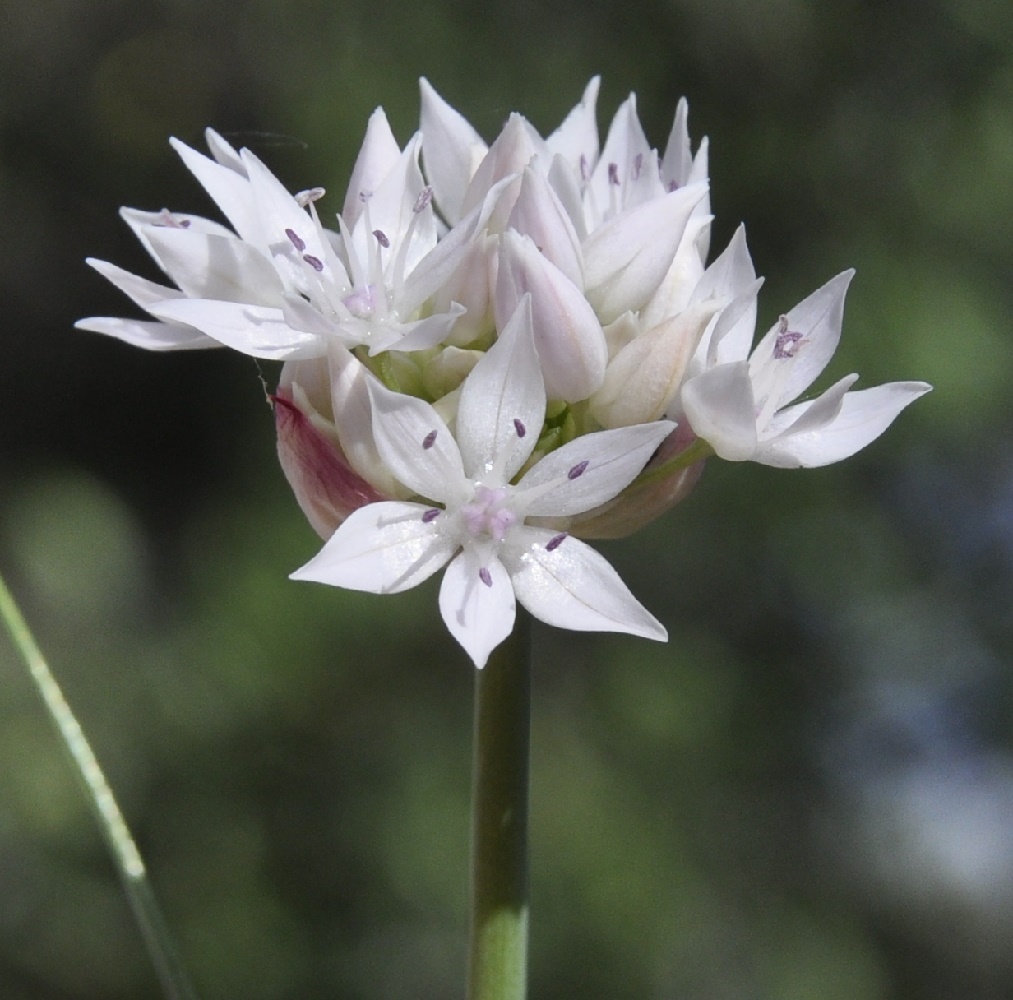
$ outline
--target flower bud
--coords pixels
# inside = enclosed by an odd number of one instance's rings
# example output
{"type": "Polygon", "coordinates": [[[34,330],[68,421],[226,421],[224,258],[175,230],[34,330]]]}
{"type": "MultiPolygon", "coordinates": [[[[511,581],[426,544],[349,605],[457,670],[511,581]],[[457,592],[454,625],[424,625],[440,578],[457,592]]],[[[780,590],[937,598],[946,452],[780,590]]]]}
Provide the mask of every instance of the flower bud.
{"type": "Polygon", "coordinates": [[[721,305],[714,299],[693,306],[634,339],[621,349],[609,364],[601,387],[591,398],[591,413],[602,427],[617,427],[649,422],[657,419],[665,413],[681,383],[688,364],[706,327],[721,305]]]}
{"type": "Polygon", "coordinates": [[[302,406],[285,390],[280,389],[273,398],[279,461],[299,505],[315,531],[324,539],[328,539],[342,522],[355,510],[366,504],[387,498],[351,469],[334,432],[328,432],[325,422],[318,415],[314,416],[304,394],[296,393],[302,397],[302,406]]]}
{"type": "Polygon", "coordinates": [[[461,207],[469,184],[476,170],[488,151],[488,147],[471,125],[436,92],[426,79],[420,79],[421,98],[421,126],[423,155],[427,177],[434,190],[442,217],[453,227],[465,213],[461,207]]]}
{"type": "Polygon", "coordinates": [[[530,123],[518,114],[512,114],[470,181],[463,203],[463,215],[479,204],[498,181],[512,175],[520,174],[537,153],[544,151],[544,142],[530,123]]]}
{"type": "Polygon", "coordinates": [[[406,497],[405,489],[379,459],[372,433],[372,416],[367,385],[373,376],[350,352],[334,344],[327,358],[285,362],[274,399],[280,463],[299,503],[314,529],[325,538],[356,508],[374,500],[406,497]]]}
{"type": "Polygon", "coordinates": [[[448,279],[432,296],[431,307],[434,313],[449,311],[455,302],[466,310],[458,319],[445,339],[446,343],[461,346],[467,345],[492,331],[491,294],[498,240],[486,233],[479,233],[458,258],[459,263],[448,279]]]}
{"type": "Polygon", "coordinates": [[[578,237],[572,222],[559,197],[552,189],[547,178],[529,166],[524,171],[519,193],[508,220],[508,226],[523,235],[529,236],[542,254],[579,288],[583,288],[583,260],[578,237]]]}
{"type": "Polygon", "coordinates": [[[607,349],[601,325],[580,289],[558,268],[543,256],[530,238],[507,230],[502,236],[494,305],[497,328],[502,329],[513,314],[525,293],[531,293],[534,340],[542,368],[548,398],[574,402],[588,397],[601,385],[607,361],[607,349]]]}
{"type": "Polygon", "coordinates": [[[591,233],[583,244],[587,295],[603,323],[608,324],[624,312],[642,308],[658,288],[670,267],[693,210],[707,192],[706,184],[694,184],[643,203],[605,223],[591,233]]]}

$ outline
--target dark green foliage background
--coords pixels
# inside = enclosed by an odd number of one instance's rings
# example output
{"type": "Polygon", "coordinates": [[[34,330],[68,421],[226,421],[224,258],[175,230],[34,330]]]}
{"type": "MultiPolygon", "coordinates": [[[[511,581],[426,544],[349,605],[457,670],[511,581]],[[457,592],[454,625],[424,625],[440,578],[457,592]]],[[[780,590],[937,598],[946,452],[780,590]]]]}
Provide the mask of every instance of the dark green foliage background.
{"type": "MultiPolygon", "coordinates": [[[[796,473],[712,463],[692,498],[636,538],[604,547],[634,591],[670,628],[668,645],[536,629],[533,845],[533,997],[707,1000],[984,1000],[1013,996],[1013,764],[1010,655],[1013,483],[1010,329],[1013,208],[1013,15],[1006,0],[863,2],[688,0],[464,3],[142,0],[0,0],[0,282],[4,324],[0,405],[0,562],[111,776],[204,1000],[440,1000],[463,995],[472,669],[439,624],[434,586],[385,600],[286,580],[318,547],[275,466],[272,420],[253,361],[223,352],[158,357],[70,328],[77,317],[130,310],[82,261],[92,254],[155,277],[154,268],[114,212],[119,205],[211,213],[211,205],[166,144],[170,134],[196,145],[208,123],[258,152],[293,191],[322,183],[336,212],[370,110],[383,103],[402,142],[417,123],[417,77],[423,74],[490,139],[515,108],[548,132],[577,100],[589,75],[603,73],[600,126],[632,88],[650,138],[663,145],[678,96],[689,96],[693,137],[711,135],[715,249],[745,220],[763,288],[761,328],[837,271],[856,266],[841,349],[822,385],[855,369],[866,384],[923,377],[937,388],[856,460],[823,470],[796,473]]],[[[0,995],[7,1000],[133,1000],[158,994],[141,945],[86,807],[11,647],[0,637],[0,995]]]]}

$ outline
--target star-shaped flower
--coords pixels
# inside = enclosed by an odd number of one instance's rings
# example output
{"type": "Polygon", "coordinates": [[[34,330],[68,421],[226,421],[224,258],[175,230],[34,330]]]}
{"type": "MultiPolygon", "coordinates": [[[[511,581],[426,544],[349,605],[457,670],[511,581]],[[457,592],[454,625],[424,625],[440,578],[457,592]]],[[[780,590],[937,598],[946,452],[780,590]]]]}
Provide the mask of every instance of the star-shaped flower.
{"type": "Polygon", "coordinates": [[[843,460],[865,447],[882,434],[905,407],[932,388],[922,381],[895,382],[860,391],[849,391],[859,376],[851,373],[813,400],[791,403],[818,377],[836,350],[840,337],[845,294],[854,271],[843,271],[780,318],[747,358],[720,363],[688,380],[682,389],[681,406],[694,432],[709,443],[717,455],[729,461],[751,461],[782,468],[817,467],[843,460]]]}
{"type": "Polygon", "coordinates": [[[635,478],[675,425],[667,420],[585,435],[548,454],[513,482],[534,451],[545,417],[546,394],[532,335],[530,297],[525,297],[498,339],[462,384],[455,436],[433,407],[419,399],[391,392],[378,383],[370,384],[376,449],[395,475],[423,500],[372,503],[353,512],[314,559],[292,575],[294,579],[315,581],[375,593],[393,593],[412,588],[446,565],[439,601],[445,623],[479,668],[513,628],[517,599],[536,617],[552,625],[582,631],[616,631],[659,640],[668,638],[665,629],[633,596],[610,565],[592,548],[565,533],[527,524],[528,518],[561,517],[588,511],[612,499],[635,478]]]}
{"type": "Polygon", "coordinates": [[[367,347],[371,355],[392,349],[411,351],[431,349],[445,339],[465,308],[453,301],[435,312],[427,302],[463,264],[473,243],[481,236],[498,194],[494,191],[461,223],[438,239],[431,189],[425,184],[418,162],[421,138],[417,133],[401,151],[380,109],[372,117],[336,233],[322,227],[313,203],[325,193],[319,187],[293,196],[249,149],[237,151],[209,128],[207,137],[212,159],[173,139],[175,149],[233,226],[235,231],[198,216],[123,210],[124,218],[176,288],[156,284],[98,260],[89,263],[159,322],[94,317],[78,322],[77,327],[115,336],[139,346],[158,350],[224,345],[253,356],[268,359],[325,358],[329,342],[367,347]]]}

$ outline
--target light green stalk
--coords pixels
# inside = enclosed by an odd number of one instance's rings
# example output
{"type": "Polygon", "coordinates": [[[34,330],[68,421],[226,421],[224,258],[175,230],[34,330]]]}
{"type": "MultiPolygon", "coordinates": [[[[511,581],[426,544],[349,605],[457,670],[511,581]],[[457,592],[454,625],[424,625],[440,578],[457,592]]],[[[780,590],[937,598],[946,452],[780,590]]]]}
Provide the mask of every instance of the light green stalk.
{"type": "Polygon", "coordinates": [[[150,886],[145,866],[111,790],[81,727],[67,703],[4,580],[0,576],[0,614],[26,663],[36,687],[82,782],[116,866],[157,975],[168,1000],[197,1000],[195,995],[173,945],[150,886]]]}
{"type": "Polygon", "coordinates": [[[468,1000],[525,1000],[527,983],[528,897],[528,858],[527,854],[530,710],[530,619],[520,608],[513,634],[494,651],[485,667],[475,675],[471,916],[471,940],[468,1000]]]}

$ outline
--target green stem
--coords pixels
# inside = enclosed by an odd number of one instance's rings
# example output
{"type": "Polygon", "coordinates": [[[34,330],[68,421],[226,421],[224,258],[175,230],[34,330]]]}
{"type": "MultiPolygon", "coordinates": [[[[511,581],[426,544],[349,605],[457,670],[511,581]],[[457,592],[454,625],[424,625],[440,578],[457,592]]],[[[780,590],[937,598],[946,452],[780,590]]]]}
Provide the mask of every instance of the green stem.
{"type": "Polygon", "coordinates": [[[150,886],[145,866],[111,790],[80,725],[68,705],[11,593],[0,575],[0,614],[26,663],[37,689],[82,782],[114,861],[162,987],[169,1000],[197,1000],[195,995],[173,945],[150,886]]]}
{"type": "Polygon", "coordinates": [[[513,634],[494,651],[484,669],[476,671],[474,735],[471,918],[471,943],[468,1000],[525,1000],[527,981],[528,869],[527,851],[530,708],[530,619],[520,608],[513,634]]]}

